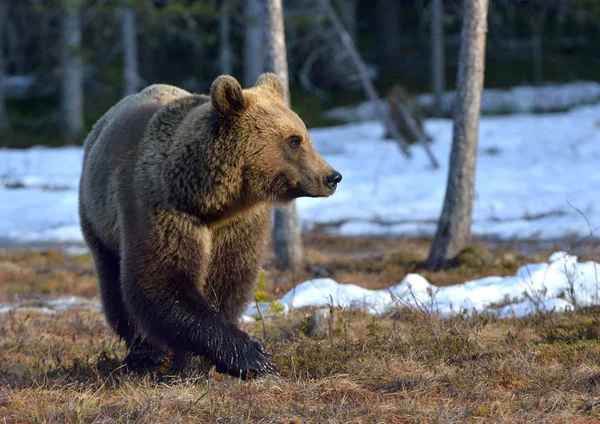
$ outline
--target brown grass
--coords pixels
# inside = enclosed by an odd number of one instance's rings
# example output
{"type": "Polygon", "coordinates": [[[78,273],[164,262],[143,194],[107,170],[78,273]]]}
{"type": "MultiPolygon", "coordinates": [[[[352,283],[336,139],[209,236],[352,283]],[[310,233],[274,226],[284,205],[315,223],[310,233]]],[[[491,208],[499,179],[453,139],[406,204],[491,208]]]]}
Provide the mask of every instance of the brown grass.
{"type": "MultiPolygon", "coordinates": [[[[374,422],[396,423],[429,422],[476,422],[486,419],[503,422],[570,422],[600,419],[600,349],[597,342],[600,320],[600,309],[591,309],[575,313],[504,320],[483,316],[432,320],[441,343],[439,345],[421,319],[410,310],[403,310],[394,317],[376,318],[357,312],[348,311],[338,314],[334,336],[326,339],[308,338],[299,331],[299,324],[309,311],[300,311],[268,324],[267,345],[280,369],[282,378],[244,382],[212,373],[205,379],[158,381],[150,377],[126,374],[119,364],[124,354],[123,347],[107,328],[101,315],[91,312],[70,312],[56,316],[18,313],[6,316],[0,325],[0,422],[169,422],[374,422]]],[[[250,324],[245,328],[257,337],[261,332],[259,324],[250,324]]]]}
{"type": "MultiPolygon", "coordinates": [[[[334,323],[334,334],[323,339],[307,337],[302,331],[309,309],[268,321],[266,342],[283,377],[243,382],[211,372],[208,378],[182,379],[175,377],[163,380],[127,374],[120,365],[126,351],[108,328],[101,314],[89,311],[49,315],[20,312],[0,316],[0,423],[104,423],[125,422],[188,423],[192,422],[279,423],[322,422],[359,423],[474,422],[598,422],[600,418],[600,309],[592,308],[571,313],[538,315],[522,319],[501,319],[485,316],[426,319],[412,309],[401,309],[385,317],[374,317],[355,311],[340,311],[334,323]]],[[[452,268],[432,275],[419,269],[426,256],[429,240],[392,240],[373,238],[342,238],[315,233],[308,236],[309,269],[300,277],[277,272],[267,265],[267,292],[277,298],[299,279],[327,274],[340,281],[378,288],[394,285],[408,272],[417,271],[440,285],[493,274],[513,274],[517,267],[528,262],[546,260],[553,246],[524,255],[511,244],[486,249],[483,244],[468,250],[452,268]]],[[[96,291],[90,255],[67,257],[58,252],[0,252],[0,303],[17,299],[77,294],[94,297],[96,291]]],[[[262,323],[244,324],[244,328],[256,337],[262,337],[262,323]]]]}

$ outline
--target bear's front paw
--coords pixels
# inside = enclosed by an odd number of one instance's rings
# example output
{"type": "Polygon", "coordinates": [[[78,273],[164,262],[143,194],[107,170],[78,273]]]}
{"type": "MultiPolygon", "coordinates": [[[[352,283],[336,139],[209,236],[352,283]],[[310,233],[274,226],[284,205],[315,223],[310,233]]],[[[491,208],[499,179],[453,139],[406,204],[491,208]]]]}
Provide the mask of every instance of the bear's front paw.
{"type": "Polygon", "coordinates": [[[267,358],[271,355],[265,348],[261,342],[244,333],[240,340],[236,340],[232,351],[225,352],[223,356],[216,361],[216,371],[227,374],[244,380],[248,378],[259,377],[267,375],[279,375],[276,365],[267,358]]]}

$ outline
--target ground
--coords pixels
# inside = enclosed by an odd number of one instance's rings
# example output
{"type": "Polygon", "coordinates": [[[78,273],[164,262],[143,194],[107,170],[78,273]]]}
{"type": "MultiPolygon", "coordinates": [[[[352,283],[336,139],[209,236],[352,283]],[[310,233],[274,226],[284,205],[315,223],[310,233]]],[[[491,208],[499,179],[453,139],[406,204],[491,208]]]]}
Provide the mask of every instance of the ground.
{"type": "MultiPolygon", "coordinates": [[[[244,382],[212,373],[207,378],[164,379],[126,374],[120,366],[125,347],[109,330],[100,312],[72,311],[54,315],[31,312],[5,313],[0,321],[0,422],[172,422],[374,422],[397,423],[422,422],[477,422],[488,420],[503,422],[595,422],[600,419],[600,351],[597,340],[600,335],[600,307],[561,313],[539,313],[526,318],[501,319],[486,315],[440,318],[410,306],[376,317],[357,311],[336,311],[332,334],[320,338],[308,337],[304,332],[311,309],[297,310],[285,316],[244,324],[244,329],[263,339],[281,371],[281,378],[244,382]]],[[[305,236],[309,266],[303,275],[290,275],[273,270],[269,253],[265,267],[265,290],[268,297],[275,300],[297,283],[311,277],[330,276],[342,283],[356,283],[374,289],[395,285],[407,272],[417,271],[434,284],[446,285],[490,275],[513,275],[520,265],[545,260],[557,247],[553,243],[495,242],[479,240],[450,268],[434,275],[421,269],[431,239],[391,239],[375,237],[342,237],[313,231],[305,236]]],[[[74,294],[95,299],[97,292],[90,255],[68,256],[57,251],[0,251],[0,303],[39,303],[40,299],[74,294]]],[[[590,250],[580,243],[577,253],[584,259],[590,250]]]]}

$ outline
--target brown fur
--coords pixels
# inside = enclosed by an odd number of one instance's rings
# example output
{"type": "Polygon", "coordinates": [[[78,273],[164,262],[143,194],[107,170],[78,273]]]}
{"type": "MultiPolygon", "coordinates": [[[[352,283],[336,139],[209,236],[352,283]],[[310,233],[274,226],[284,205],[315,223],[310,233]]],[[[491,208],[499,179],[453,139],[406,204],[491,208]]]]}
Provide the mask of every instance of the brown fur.
{"type": "Polygon", "coordinates": [[[245,378],[249,372],[259,374],[276,372],[263,346],[238,328],[236,324],[252,296],[267,237],[272,203],[302,196],[326,196],[332,194],[340,177],[315,151],[305,126],[301,119],[282,103],[283,86],[274,74],[263,74],[254,88],[242,90],[235,78],[223,76],[215,80],[209,96],[193,95],[174,87],[157,84],[122,100],[97,122],[85,142],[83,171],[80,188],[80,216],[83,233],[94,258],[107,320],[132,350],[140,347],[152,351],[188,352],[204,356],[222,372],[245,378]]]}

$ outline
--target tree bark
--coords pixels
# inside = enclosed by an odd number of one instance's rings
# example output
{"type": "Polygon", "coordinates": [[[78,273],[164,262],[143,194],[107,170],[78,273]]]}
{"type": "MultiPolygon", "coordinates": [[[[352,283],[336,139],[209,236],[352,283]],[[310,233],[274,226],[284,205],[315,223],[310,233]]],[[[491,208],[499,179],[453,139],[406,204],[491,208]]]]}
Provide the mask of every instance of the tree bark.
{"type": "Polygon", "coordinates": [[[441,116],[443,110],[442,97],[445,90],[445,65],[444,42],[444,12],[442,0],[432,0],[431,7],[431,66],[432,90],[435,100],[434,111],[437,116],[441,116]]]}
{"type": "Polygon", "coordinates": [[[4,45],[6,23],[8,19],[8,0],[0,0],[0,131],[8,129],[9,125],[8,117],[5,104],[4,83],[4,50],[5,52],[4,45]]]}
{"type": "Polygon", "coordinates": [[[81,14],[79,8],[75,5],[73,1],[68,1],[64,8],[61,26],[62,49],[61,56],[62,71],[61,80],[61,128],[63,136],[70,139],[76,138],[82,135],[84,131],[83,108],[83,68],[80,49],[81,49],[81,14]]]}
{"type": "MultiPolygon", "coordinates": [[[[300,271],[304,264],[303,250],[301,232],[295,203],[293,202],[285,207],[276,206],[274,212],[274,218],[272,234],[275,256],[276,268],[283,270],[300,271]]],[[[283,83],[284,89],[284,101],[289,107],[290,99],[285,37],[282,0],[262,0],[266,21],[266,31],[264,31],[266,48],[265,54],[264,71],[273,72],[279,76],[283,83]]]]}
{"type": "Polygon", "coordinates": [[[265,52],[264,10],[261,4],[260,0],[246,0],[244,6],[244,22],[245,26],[244,30],[245,34],[244,41],[244,78],[245,86],[249,87],[254,85],[264,68],[265,57],[264,50],[265,52]]]}
{"type": "Polygon", "coordinates": [[[464,0],[464,13],[458,69],[452,146],[447,186],[444,204],[438,227],[426,265],[429,269],[438,270],[470,243],[477,146],[481,99],[484,79],[488,0],[464,0]]]}
{"type": "Polygon", "coordinates": [[[123,70],[124,84],[124,95],[128,95],[136,93],[139,89],[140,81],[138,65],[137,34],[135,16],[133,9],[125,8],[123,12],[122,30],[123,50],[123,56],[124,66],[123,70]]]}
{"type": "Polygon", "coordinates": [[[219,56],[221,72],[223,74],[228,75],[232,74],[233,68],[232,61],[231,42],[230,38],[231,30],[231,0],[223,0],[221,6],[219,21],[219,56]]]}

